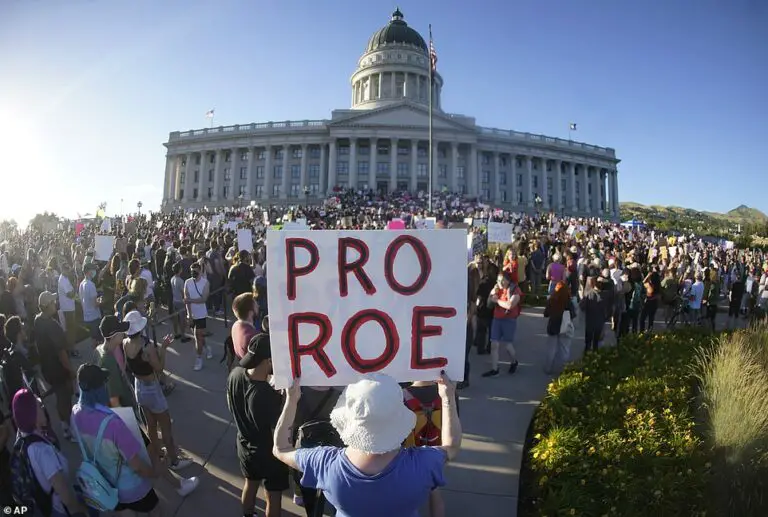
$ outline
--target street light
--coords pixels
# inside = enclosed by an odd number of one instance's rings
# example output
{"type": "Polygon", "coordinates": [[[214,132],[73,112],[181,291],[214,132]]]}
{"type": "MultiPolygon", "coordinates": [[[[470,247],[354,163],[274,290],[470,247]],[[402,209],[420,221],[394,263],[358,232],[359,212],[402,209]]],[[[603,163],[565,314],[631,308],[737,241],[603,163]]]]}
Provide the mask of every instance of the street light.
{"type": "Polygon", "coordinates": [[[137,204],[138,211],[138,215],[141,215],[141,209],[143,205],[143,204],[140,200],[137,204]]]}
{"type": "Polygon", "coordinates": [[[308,205],[308,199],[310,191],[309,187],[305,185],[303,188],[303,192],[305,197],[305,205],[308,205]]]}
{"type": "Polygon", "coordinates": [[[242,206],[243,194],[240,194],[238,197],[238,208],[241,208],[242,206]]]}

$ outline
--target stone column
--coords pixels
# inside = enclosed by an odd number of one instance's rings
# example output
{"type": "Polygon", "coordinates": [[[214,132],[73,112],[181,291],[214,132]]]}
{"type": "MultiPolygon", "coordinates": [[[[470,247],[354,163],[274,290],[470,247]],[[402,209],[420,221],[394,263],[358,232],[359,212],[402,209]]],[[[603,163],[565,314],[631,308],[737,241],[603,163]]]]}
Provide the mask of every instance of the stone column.
{"type": "Polygon", "coordinates": [[[419,141],[414,138],[411,142],[411,149],[410,182],[410,188],[411,192],[416,192],[417,189],[418,179],[417,171],[418,167],[418,145],[419,141]]]}
{"type": "Polygon", "coordinates": [[[321,142],[320,149],[321,153],[320,160],[319,188],[318,196],[322,197],[326,191],[327,187],[327,178],[326,173],[327,155],[326,144],[321,142]]]}
{"type": "Polygon", "coordinates": [[[576,191],[575,185],[576,187],[575,165],[571,162],[566,163],[567,174],[567,178],[568,196],[570,204],[570,210],[573,215],[577,212],[576,191]]]}
{"type": "Polygon", "coordinates": [[[589,212],[588,201],[588,193],[589,187],[588,187],[590,179],[589,176],[589,166],[585,165],[582,165],[583,171],[583,178],[581,182],[581,200],[580,202],[582,211],[586,213],[589,212]]]}
{"type": "Polygon", "coordinates": [[[510,177],[511,193],[511,202],[514,206],[518,206],[517,191],[517,156],[514,152],[509,155],[510,162],[511,178],[510,177]]]}
{"type": "MultiPolygon", "coordinates": [[[[192,196],[193,190],[192,181],[193,183],[192,172],[192,154],[188,153],[186,156],[186,164],[184,169],[185,177],[185,181],[183,185],[184,191],[183,201],[189,201],[193,200],[192,196]]],[[[179,190],[182,186],[180,179],[181,174],[181,166],[179,166],[178,182],[179,190]]],[[[201,162],[204,162],[205,156],[204,151],[201,155],[201,162]]]]}
{"type": "Polygon", "coordinates": [[[495,204],[499,204],[500,200],[500,165],[499,163],[500,159],[498,151],[493,153],[494,167],[494,190],[492,194],[492,199],[495,204]]]}
{"type": "Polygon", "coordinates": [[[177,199],[177,176],[179,164],[179,158],[177,154],[173,159],[171,163],[170,177],[169,190],[167,199],[175,203],[177,199]]]}
{"type": "Polygon", "coordinates": [[[265,145],[265,163],[264,186],[261,199],[268,200],[272,197],[273,169],[273,149],[271,145],[265,145]]]}
{"type": "Polygon", "coordinates": [[[290,144],[284,144],[282,147],[283,151],[281,184],[280,199],[287,199],[289,188],[290,182],[289,159],[291,148],[290,144]]]}
{"type": "Polygon", "coordinates": [[[301,157],[300,174],[300,189],[299,196],[306,201],[306,197],[304,193],[304,189],[308,186],[308,170],[307,166],[308,156],[307,157],[308,149],[308,144],[302,144],[301,147],[302,153],[301,157]]]}
{"type": "Polygon", "coordinates": [[[526,174],[525,178],[526,196],[525,202],[528,207],[532,207],[534,199],[533,193],[532,178],[532,156],[526,156],[526,174]]]}
{"type": "Polygon", "coordinates": [[[163,195],[162,199],[164,203],[170,198],[172,169],[173,169],[174,160],[174,156],[170,154],[167,154],[165,170],[164,178],[163,195]]]}
{"type": "Polygon", "coordinates": [[[377,192],[377,178],[376,174],[377,162],[378,139],[372,137],[369,141],[370,151],[369,160],[369,179],[368,177],[369,188],[377,192]]]}
{"type": "Polygon", "coordinates": [[[246,190],[246,194],[245,199],[251,199],[255,198],[254,186],[255,176],[256,147],[248,147],[248,162],[247,169],[246,190]]]}
{"type": "MultiPolygon", "coordinates": [[[[391,192],[397,189],[397,172],[398,152],[399,140],[396,138],[390,138],[390,192],[391,192]]],[[[394,86],[394,72],[392,81],[394,86]]]]}
{"type": "Polygon", "coordinates": [[[350,138],[349,164],[348,175],[349,186],[356,191],[358,190],[358,177],[357,154],[357,138],[350,138]]]}
{"type": "Polygon", "coordinates": [[[229,199],[233,200],[238,198],[239,193],[236,188],[239,180],[239,168],[240,164],[239,155],[239,148],[234,148],[230,151],[231,153],[230,168],[231,172],[230,183],[230,197],[229,199]]]}
{"type": "Polygon", "coordinates": [[[596,199],[596,211],[599,216],[603,216],[603,210],[602,206],[603,200],[603,194],[605,182],[605,178],[603,174],[603,169],[599,167],[596,171],[596,184],[597,188],[596,199]]]}
{"type": "Polygon", "coordinates": [[[459,151],[457,142],[451,142],[451,188],[452,192],[457,192],[459,188],[458,185],[458,167],[459,151]]]}
{"type": "Polygon", "coordinates": [[[390,98],[396,98],[396,73],[394,72],[390,72],[390,80],[391,84],[390,91],[390,98]]]}
{"type": "Polygon", "coordinates": [[[379,73],[378,76],[377,94],[377,98],[380,99],[382,94],[382,93],[383,73],[379,73]]]}
{"type": "Polygon", "coordinates": [[[328,176],[327,195],[332,195],[333,191],[337,184],[337,173],[336,169],[337,163],[337,152],[336,139],[332,138],[329,143],[329,165],[328,176]]]}
{"type": "MultiPolygon", "coordinates": [[[[224,152],[220,149],[215,152],[214,180],[214,183],[212,201],[218,201],[221,195],[222,181],[223,153],[224,152]]],[[[202,191],[198,193],[202,195],[202,191]]]]}
{"type": "Polygon", "coordinates": [[[547,177],[548,179],[547,166],[548,161],[545,157],[540,160],[541,169],[540,167],[541,194],[542,204],[543,209],[545,210],[549,209],[548,193],[548,184],[547,177]]]}
{"type": "Polygon", "coordinates": [[[470,144],[469,169],[467,177],[468,195],[475,196],[478,194],[478,186],[479,182],[478,171],[478,166],[477,145],[473,143],[474,144],[470,144]]]}
{"type": "Polygon", "coordinates": [[[553,189],[554,207],[553,207],[558,215],[562,210],[562,188],[561,181],[562,179],[561,174],[562,162],[559,160],[554,160],[553,163],[554,170],[553,185],[553,189]]]}

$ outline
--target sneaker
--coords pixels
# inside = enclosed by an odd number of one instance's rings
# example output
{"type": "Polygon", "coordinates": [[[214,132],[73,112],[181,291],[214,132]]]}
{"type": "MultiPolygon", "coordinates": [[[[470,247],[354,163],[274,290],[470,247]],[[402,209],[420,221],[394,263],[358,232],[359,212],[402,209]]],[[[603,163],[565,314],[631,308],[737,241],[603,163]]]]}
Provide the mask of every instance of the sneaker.
{"type": "Polygon", "coordinates": [[[211,348],[207,345],[204,348],[205,357],[208,361],[209,360],[213,358],[213,353],[211,348]]]}
{"type": "Polygon", "coordinates": [[[515,361],[515,362],[510,364],[509,371],[508,373],[510,374],[514,374],[516,371],[519,363],[517,362],[519,361],[515,361]]]}
{"type": "Polygon", "coordinates": [[[190,477],[189,479],[180,479],[180,488],[176,491],[181,497],[185,497],[195,490],[198,486],[200,481],[198,477],[190,477]]]}
{"type": "Polygon", "coordinates": [[[183,469],[193,464],[193,460],[186,458],[177,457],[175,462],[168,465],[168,468],[174,471],[178,471],[183,469]]]}
{"type": "Polygon", "coordinates": [[[303,497],[299,495],[295,495],[294,493],[293,498],[293,503],[298,506],[300,507],[304,507],[304,504],[303,497]]]}
{"type": "Polygon", "coordinates": [[[497,369],[495,370],[490,370],[482,374],[482,377],[486,377],[487,378],[491,377],[495,377],[499,376],[499,370],[497,369]]]}
{"type": "Polygon", "coordinates": [[[195,360],[195,362],[193,368],[194,371],[200,371],[203,367],[203,360],[201,356],[197,356],[195,360]]]}

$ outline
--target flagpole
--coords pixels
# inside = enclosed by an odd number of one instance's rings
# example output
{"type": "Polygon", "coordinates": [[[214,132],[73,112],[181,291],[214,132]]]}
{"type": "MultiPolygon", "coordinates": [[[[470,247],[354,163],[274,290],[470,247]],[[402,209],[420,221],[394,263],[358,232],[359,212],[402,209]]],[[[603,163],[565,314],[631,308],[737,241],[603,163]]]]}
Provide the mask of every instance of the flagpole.
{"type": "Polygon", "coordinates": [[[434,77],[434,66],[432,54],[433,49],[432,38],[432,31],[431,24],[429,24],[430,55],[429,64],[429,84],[428,107],[428,146],[429,151],[428,164],[429,173],[428,186],[428,209],[431,216],[432,208],[432,195],[433,189],[432,185],[433,177],[433,103],[434,77]]]}

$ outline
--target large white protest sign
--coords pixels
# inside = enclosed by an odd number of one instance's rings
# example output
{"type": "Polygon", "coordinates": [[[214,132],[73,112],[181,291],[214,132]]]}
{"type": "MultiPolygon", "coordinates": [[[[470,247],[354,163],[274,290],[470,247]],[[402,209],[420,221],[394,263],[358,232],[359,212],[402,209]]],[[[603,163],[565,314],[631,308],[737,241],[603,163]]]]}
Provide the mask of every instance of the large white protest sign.
{"type": "Polygon", "coordinates": [[[115,243],[115,237],[107,235],[95,235],[94,252],[94,258],[99,261],[107,261],[111,258],[115,243]]]}
{"type": "Polygon", "coordinates": [[[302,220],[304,221],[298,220],[300,221],[287,221],[282,224],[282,229],[285,230],[296,231],[300,231],[307,230],[308,228],[306,223],[306,219],[302,220]]]}
{"type": "Polygon", "coordinates": [[[151,463],[147,450],[140,432],[138,423],[133,409],[129,407],[115,407],[111,409],[126,425],[131,433],[141,445],[141,448],[139,452],[140,457],[148,464],[152,464],[151,463]]]}
{"type": "Polygon", "coordinates": [[[351,384],[367,373],[382,372],[401,382],[438,379],[441,369],[457,382],[463,379],[465,353],[467,268],[465,231],[328,231],[267,231],[268,295],[270,302],[270,331],[274,376],[277,388],[285,388],[299,375],[304,386],[334,386],[351,384]]]}
{"type": "Polygon", "coordinates": [[[242,251],[243,250],[250,252],[253,250],[253,235],[251,229],[248,228],[244,229],[237,229],[237,238],[238,250],[242,251]]]}
{"type": "Polygon", "coordinates": [[[488,243],[512,243],[512,236],[514,229],[514,225],[508,223],[490,222],[488,224],[488,243]]]}

